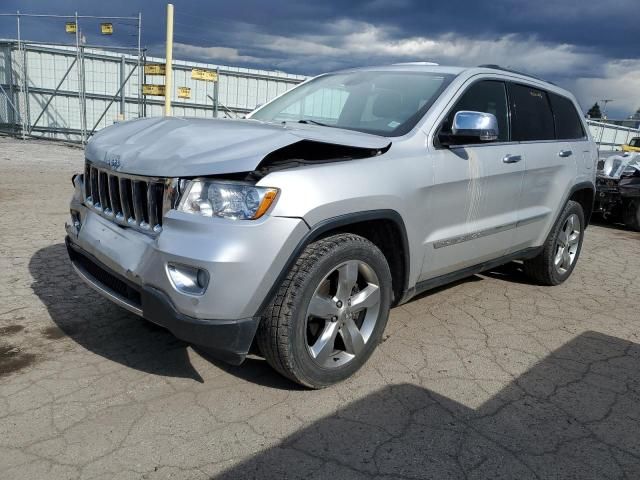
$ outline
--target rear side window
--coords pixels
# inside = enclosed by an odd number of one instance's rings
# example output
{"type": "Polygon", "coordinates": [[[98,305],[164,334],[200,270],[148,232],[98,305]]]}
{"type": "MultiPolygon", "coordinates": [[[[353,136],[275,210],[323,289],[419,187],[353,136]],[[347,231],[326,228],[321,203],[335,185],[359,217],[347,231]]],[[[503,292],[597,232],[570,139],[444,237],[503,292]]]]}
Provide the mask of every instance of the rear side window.
{"type": "Polygon", "coordinates": [[[551,140],[555,138],[553,115],[549,103],[546,92],[529,86],[517,84],[510,84],[510,94],[512,113],[512,140],[519,141],[551,140]]]}
{"type": "Polygon", "coordinates": [[[579,116],[572,101],[565,97],[552,93],[548,93],[555,120],[556,136],[557,139],[581,139],[585,137],[585,133],[579,116]]]}

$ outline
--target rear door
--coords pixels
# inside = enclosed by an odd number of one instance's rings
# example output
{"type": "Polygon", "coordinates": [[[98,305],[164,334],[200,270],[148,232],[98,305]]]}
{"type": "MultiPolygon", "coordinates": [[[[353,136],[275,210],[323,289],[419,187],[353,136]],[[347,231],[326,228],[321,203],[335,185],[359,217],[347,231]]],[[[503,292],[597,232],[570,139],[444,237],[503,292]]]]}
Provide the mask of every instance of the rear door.
{"type": "Polygon", "coordinates": [[[557,140],[550,96],[545,90],[527,84],[509,83],[510,106],[512,114],[512,139],[518,142],[523,153],[525,170],[522,193],[518,210],[518,225],[512,250],[516,251],[542,244],[558,214],[567,193],[575,180],[577,171],[576,164],[577,153],[569,139],[557,140]]]}
{"type": "Polygon", "coordinates": [[[440,123],[440,132],[449,133],[454,114],[461,110],[479,111],[494,114],[498,120],[499,138],[494,142],[476,142],[437,148],[431,157],[433,161],[434,184],[430,189],[425,207],[426,219],[425,257],[421,281],[459,270],[502,256],[513,242],[524,169],[523,157],[517,145],[510,142],[509,119],[506,85],[502,80],[487,80],[474,81],[456,98],[440,123]]]}

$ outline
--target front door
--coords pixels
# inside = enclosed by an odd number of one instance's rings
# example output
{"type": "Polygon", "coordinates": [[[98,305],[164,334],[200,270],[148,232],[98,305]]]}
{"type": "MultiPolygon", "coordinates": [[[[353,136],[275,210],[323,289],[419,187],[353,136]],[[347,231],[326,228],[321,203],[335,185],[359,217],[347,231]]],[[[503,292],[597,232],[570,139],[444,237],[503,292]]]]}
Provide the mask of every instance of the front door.
{"type": "Polygon", "coordinates": [[[427,223],[424,264],[420,280],[425,280],[476,265],[502,256],[513,244],[524,170],[524,156],[517,143],[510,143],[509,120],[505,82],[494,80],[481,80],[470,85],[448,113],[442,124],[441,131],[446,133],[450,129],[453,117],[457,111],[466,110],[493,113],[498,120],[499,137],[496,142],[478,142],[439,148],[433,154],[434,185],[427,196],[427,223]]]}

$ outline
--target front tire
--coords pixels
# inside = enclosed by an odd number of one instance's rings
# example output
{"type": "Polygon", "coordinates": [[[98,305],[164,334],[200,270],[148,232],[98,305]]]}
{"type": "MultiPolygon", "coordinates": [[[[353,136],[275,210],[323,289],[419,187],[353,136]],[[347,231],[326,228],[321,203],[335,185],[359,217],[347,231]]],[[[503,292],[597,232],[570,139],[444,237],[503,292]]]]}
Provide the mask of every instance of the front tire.
{"type": "Polygon", "coordinates": [[[563,283],[571,274],[577,262],[582,246],[585,222],[584,212],[581,205],[574,201],[569,201],[558,218],[545,243],[542,252],[532,259],[524,261],[524,273],[541,285],[554,286],[563,283]]]}
{"type": "Polygon", "coordinates": [[[297,260],[264,313],[257,335],[257,342],[268,363],[278,372],[296,382],[311,388],[322,388],[339,382],[353,375],[368,359],[379,342],[387,322],[392,295],[390,270],[385,257],[377,247],[365,238],[352,234],[338,234],[314,242],[307,246],[297,260]]]}

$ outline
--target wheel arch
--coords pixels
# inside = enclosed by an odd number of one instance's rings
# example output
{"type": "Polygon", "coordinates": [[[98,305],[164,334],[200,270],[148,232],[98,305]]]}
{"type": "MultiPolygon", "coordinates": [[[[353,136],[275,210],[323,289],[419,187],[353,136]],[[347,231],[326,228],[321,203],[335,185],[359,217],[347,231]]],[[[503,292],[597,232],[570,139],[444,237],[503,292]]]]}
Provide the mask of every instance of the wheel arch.
{"type": "Polygon", "coordinates": [[[589,224],[594,209],[595,195],[595,188],[592,182],[582,182],[573,186],[570,192],[568,199],[578,202],[583,208],[585,220],[585,229],[589,224]]]}
{"type": "Polygon", "coordinates": [[[289,270],[305,247],[315,241],[339,233],[353,233],[364,237],[376,245],[385,256],[390,267],[393,285],[393,304],[397,304],[404,296],[407,290],[409,281],[410,255],[408,238],[405,225],[401,216],[397,211],[389,209],[383,209],[349,213],[329,218],[315,224],[300,242],[289,256],[255,315],[260,315],[276,292],[289,270]]]}

